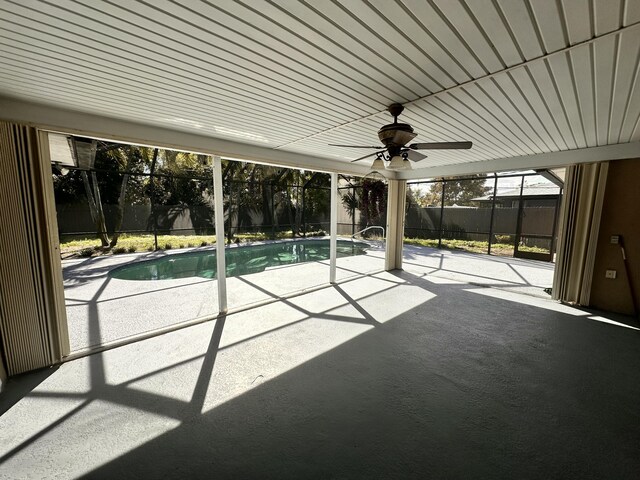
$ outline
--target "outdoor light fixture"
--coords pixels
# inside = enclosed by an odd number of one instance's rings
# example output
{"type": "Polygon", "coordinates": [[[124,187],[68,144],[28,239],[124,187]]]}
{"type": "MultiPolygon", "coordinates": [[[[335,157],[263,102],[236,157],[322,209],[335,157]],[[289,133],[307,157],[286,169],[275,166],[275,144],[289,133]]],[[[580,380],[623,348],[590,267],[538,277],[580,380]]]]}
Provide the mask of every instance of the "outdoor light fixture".
{"type": "Polygon", "coordinates": [[[392,170],[396,171],[401,170],[411,170],[412,167],[408,159],[404,156],[396,155],[391,158],[388,166],[387,167],[388,170],[392,170]]]}
{"type": "Polygon", "coordinates": [[[409,160],[407,152],[401,152],[400,154],[392,155],[387,155],[381,152],[378,152],[377,156],[371,166],[371,172],[380,172],[386,170],[393,171],[408,170],[412,170],[412,166],[409,160]],[[388,161],[388,165],[384,163],[388,161]]]}
{"type": "Polygon", "coordinates": [[[378,156],[374,161],[372,164],[371,169],[373,171],[380,171],[385,170],[384,162],[380,156],[378,156]]]}
{"type": "Polygon", "coordinates": [[[401,156],[397,155],[393,157],[392,157],[388,166],[389,171],[390,170],[402,170],[403,168],[403,160],[401,156]]]}

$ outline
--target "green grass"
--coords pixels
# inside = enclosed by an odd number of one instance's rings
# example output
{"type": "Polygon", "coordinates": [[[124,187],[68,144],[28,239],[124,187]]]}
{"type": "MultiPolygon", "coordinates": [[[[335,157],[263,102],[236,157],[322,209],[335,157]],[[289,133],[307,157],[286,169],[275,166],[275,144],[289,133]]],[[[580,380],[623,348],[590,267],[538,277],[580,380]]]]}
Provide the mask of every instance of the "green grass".
{"type": "MultiPolygon", "coordinates": [[[[486,253],[488,248],[488,242],[484,241],[462,240],[458,240],[442,239],[442,249],[467,251],[473,253],[486,253]]],[[[432,239],[404,238],[404,243],[409,245],[426,246],[424,247],[438,248],[438,239],[432,239]]],[[[513,244],[499,243],[492,243],[491,250],[493,254],[500,255],[513,255],[514,248],[513,244]]],[[[548,250],[538,247],[519,246],[519,251],[523,251],[537,253],[548,253],[548,250]]]]}
{"type": "MultiPolygon", "coordinates": [[[[116,246],[112,249],[103,249],[99,240],[95,238],[88,238],[68,240],[63,237],[61,241],[61,254],[66,255],[77,255],[83,257],[102,255],[151,251],[155,250],[154,236],[148,234],[142,235],[122,234],[119,238],[116,246]]],[[[207,246],[216,244],[216,235],[158,235],[158,250],[164,250],[207,246]]],[[[234,240],[242,243],[256,241],[292,238],[292,231],[281,231],[274,234],[261,232],[249,233],[240,233],[234,236],[234,240]]],[[[323,236],[326,232],[320,231],[309,231],[306,236],[323,236]]]]}
{"type": "MultiPolygon", "coordinates": [[[[95,255],[109,253],[115,254],[129,252],[141,252],[154,250],[154,235],[134,235],[122,234],[119,238],[116,247],[110,251],[103,251],[99,240],[94,238],[88,238],[71,240],[67,241],[63,238],[61,241],[61,254],[68,254],[77,253],[89,257],[92,249],[95,255]]],[[[159,249],[163,249],[167,245],[202,246],[211,245],[216,243],[215,235],[187,235],[183,236],[171,235],[158,235],[158,245],[159,249]]]]}

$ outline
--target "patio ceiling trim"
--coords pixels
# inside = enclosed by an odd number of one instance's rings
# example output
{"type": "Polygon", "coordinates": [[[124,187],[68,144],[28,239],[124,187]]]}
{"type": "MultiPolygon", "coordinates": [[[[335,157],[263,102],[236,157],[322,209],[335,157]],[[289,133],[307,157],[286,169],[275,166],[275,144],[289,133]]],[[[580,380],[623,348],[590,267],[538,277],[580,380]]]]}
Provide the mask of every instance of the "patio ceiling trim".
{"type": "Polygon", "coordinates": [[[541,169],[559,167],[575,164],[600,162],[604,161],[626,159],[640,159],[640,142],[619,144],[548,153],[510,157],[470,163],[443,166],[430,168],[428,171],[418,170],[398,172],[397,178],[406,180],[423,179],[427,173],[429,178],[448,176],[458,176],[468,174],[487,173],[516,170],[541,169]]]}
{"type": "MultiPolygon", "coordinates": [[[[58,133],[71,134],[131,144],[150,146],[210,155],[218,155],[225,158],[288,167],[301,168],[315,171],[351,174],[362,176],[370,172],[368,166],[352,164],[306,154],[285,151],[195,134],[175,129],[171,129],[74,111],[2,97],[0,97],[0,120],[19,123],[58,133]]],[[[394,178],[395,172],[387,172],[387,177],[394,178]]]]}

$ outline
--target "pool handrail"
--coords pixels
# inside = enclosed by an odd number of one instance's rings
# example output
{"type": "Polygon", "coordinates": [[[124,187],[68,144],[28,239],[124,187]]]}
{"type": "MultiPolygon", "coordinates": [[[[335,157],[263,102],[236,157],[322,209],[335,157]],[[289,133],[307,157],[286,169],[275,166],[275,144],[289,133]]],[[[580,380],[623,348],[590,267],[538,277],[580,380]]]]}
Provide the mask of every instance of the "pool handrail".
{"type": "Polygon", "coordinates": [[[384,227],[375,225],[373,226],[368,226],[365,228],[351,235],[352,240],[353,239],[358,235],[372,229],[381,229],[382,231],[382,239],[386,238],[385,235],[385,231],[384,227]]]}

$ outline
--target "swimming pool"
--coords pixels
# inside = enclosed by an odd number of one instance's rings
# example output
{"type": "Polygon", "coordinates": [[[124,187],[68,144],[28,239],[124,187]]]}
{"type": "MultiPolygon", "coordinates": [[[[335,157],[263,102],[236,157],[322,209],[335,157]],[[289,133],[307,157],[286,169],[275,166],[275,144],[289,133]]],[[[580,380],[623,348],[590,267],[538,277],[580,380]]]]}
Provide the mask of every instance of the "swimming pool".
{"type": "MultiPolygon", "coordinates": [[[[270,267],[325,260],[329,259],[329,240],[312,239],[233,247],[226,249],[226,276],[230,277],[261,272],[270,267]]],[[[108,272],[111,278],[125,280],[161,280],[194,277],[216,279],[217,262],[215,249],[167,255],[159,258],[123,265],[108,272]]],[[[364,254],[369,245],[363,242],[337,240],[337,257],[344,257],[364,254]]]]}

